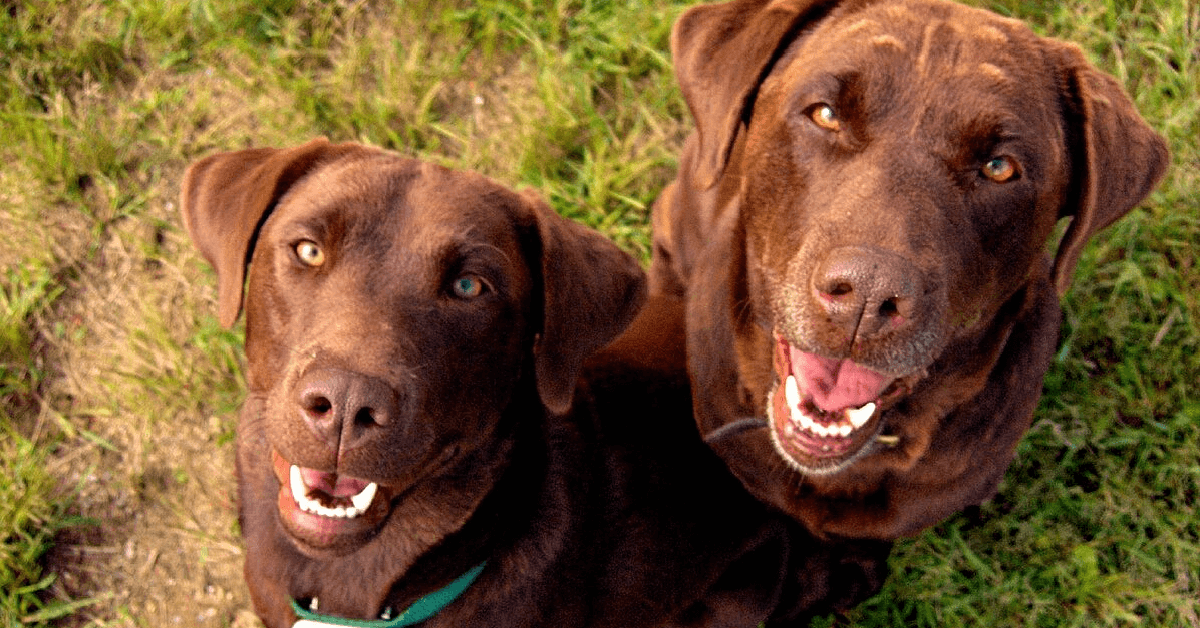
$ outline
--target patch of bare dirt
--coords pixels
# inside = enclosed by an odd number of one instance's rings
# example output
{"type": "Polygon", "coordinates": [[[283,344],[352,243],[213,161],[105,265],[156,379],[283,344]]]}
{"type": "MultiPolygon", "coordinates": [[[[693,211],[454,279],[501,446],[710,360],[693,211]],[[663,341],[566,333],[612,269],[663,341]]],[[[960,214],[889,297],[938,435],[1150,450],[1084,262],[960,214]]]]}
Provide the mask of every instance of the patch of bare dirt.
{"type": "Polygon", "coordinates": [[[241,381],[238,338],[215,325],[212,279],[179,228],[172,199],[155,198],[151,212],[113,222],[83,261],[43,326],[52,372],[48,379],[43,429],[57,429],[64,433],[50,464],[74,512],[88,523],[62,531],[44,566],[58,576],[50,593],[65,599],[91,599],[95,602],[61,623],[65,626],[196,627],[259,626],[250,610],[242,573],[243,555],[237,529],[232,434],[241,381]]]}

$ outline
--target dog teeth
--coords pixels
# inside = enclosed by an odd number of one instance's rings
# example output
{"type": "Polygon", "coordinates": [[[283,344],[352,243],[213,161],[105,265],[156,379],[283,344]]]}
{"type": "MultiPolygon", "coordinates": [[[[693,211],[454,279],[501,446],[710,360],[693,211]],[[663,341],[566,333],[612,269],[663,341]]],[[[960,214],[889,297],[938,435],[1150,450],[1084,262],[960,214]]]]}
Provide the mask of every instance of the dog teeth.
{"type": "Polygon", "coordinates": [[[800,404],[801,398],[796,378],[792,375],[788,375],[785,381],[785,398],[789,408],[795,413],[796,409],[800,404]]]}
{"type": "Polygon", "coordinates": [[[854,429],[860,428],[866,424],[871,419],[875,412],[876,406],[874,403],[869,403],[859,408],[847,410],[846,415],[854,429]]]}
{"type": "Polygon", "coordinates": [[[365,512],[369,507],[373,501],[377,490],[377,483],[370,483],[361,492],[355,495],[350,498],[354,508],[361,512],[365,512]]]}
{"type": "Polygon", "coordinates": [[[308,496],[308,488],[304,484],[299,466],[293,465],[290,468],[290,486],[293,498],[302,511],[325,517],[335,518],[352,519],[364,513],[370,506],[374,499],[378,487],[377,483],[370,483],[361,492],[349,498],[353,506],[349,507],[341,506],[330,508],[323,505],[318,501],[308,496]]]}
{"type": "Polygon", "coordinates": [[[859,408],[845,410],[845,420],[832,424],[825,424],[816,420],[805,412],[801,407],[802,397],[796,380],[793,375],[788,375],[784,383],[784,392],[786,401],[792,420],[789,427],[789,432],[795,429],[803,430],[820,437],[826,438],[833,437],[847,438],[856,430],[867,424],[874,415],[876,408],[876,403],[868,403],[859,408]]]}
{"type": "Polygon", "coordinates": [[[302,505],[307,499],[307,487],[304,485],[299,467],[293,464],[290,468],[290,487],[292,492],[293,498],[297,503],[302,505]]]}

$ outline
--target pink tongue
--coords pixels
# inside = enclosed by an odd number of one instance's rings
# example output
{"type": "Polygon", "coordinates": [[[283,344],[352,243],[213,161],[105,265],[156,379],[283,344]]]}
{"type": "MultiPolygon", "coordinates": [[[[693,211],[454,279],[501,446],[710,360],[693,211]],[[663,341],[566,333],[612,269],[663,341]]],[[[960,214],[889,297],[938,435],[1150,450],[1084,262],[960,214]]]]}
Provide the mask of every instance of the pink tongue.
{"type": "Polygon", "coordinates": [[[334,498],[350,497],[359,493],[370,483],[366,481],[342,476],[332,473],[327,473],[301,467],[301,476],[304,483],[308,488],[318,490],[334,498]]]}
{"type": "Polygon", "coordinates": [[[857,408],[876,400],[890,380],[884,376],[847,360],[827,359],[789,347],[789,355],[792,373],[797,379],[800,390],[807,396],[811,397],[816,406],[826,412],[836,412],[850,408],[857,408]]]}

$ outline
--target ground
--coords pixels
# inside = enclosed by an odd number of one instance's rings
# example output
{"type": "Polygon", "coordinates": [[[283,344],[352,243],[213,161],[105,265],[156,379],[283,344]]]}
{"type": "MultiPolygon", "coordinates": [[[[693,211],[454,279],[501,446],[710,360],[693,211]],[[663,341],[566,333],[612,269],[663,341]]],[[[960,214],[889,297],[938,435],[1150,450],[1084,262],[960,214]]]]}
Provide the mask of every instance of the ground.
{"type": "MultiPolygon", "coordinates": [[[[688,2],[555,0],[416,1],[192,0],[46,3],[0,2],[0,531],[0,626],[256,626],[242,579],[232,463],[235,416],[243,393],[240,327],[224,330],[215,319],[215,277],[184,234],[178,215],[178,185],[186,164],[216,150],[297,144],[316,136],[359,141],[490,175],[508,185],[539,190],[560,213],[598,228],[645,261],[648,249],[648,206],[673,173],[675,155],[691,124],[670,72],[668,27],[688,2]]],[[[1200,216],[1200,6],[1192,0],[1092,1],[991,0],[975,3],[1031,21],[1037,31],[1079,41],[1091,60],[1123,82],[1146,117],[1171,143],[1174,164],[1162,186],[1137,211],[1091,243],[1066,303],[1060,353],[1046,380],[1044,401],[997,498],[898,546],[887,588],[838,624],[858,626],[1200,626],[1200,301],[1200,216]]]]}

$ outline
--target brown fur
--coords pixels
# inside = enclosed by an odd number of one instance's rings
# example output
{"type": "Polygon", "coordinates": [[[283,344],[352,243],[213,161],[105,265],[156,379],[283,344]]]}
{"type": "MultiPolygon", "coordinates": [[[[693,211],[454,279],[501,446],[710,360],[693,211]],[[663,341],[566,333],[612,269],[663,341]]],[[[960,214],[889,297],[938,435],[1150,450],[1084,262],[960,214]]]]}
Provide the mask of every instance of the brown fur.
{"type": "MultiPolygon", "coordinates": [[[[638,326],[590,363],[587,389],[575,387],[585,358],[624,329],[643,298],[643,275],[631,258],[595,233],[561,218],[532,195],[514,193],[476,174],[457,172],[353,144],[332,145],[320,140],[290,149],[256,149],[213,155],[191,166],[183,182],[182,209],[187,229],[218,274],[220,320],[230,326],[246,310],[247,397],[240,416],[237,449],[240,519],[246,547],[246,577],[256,611],[270,628],[292,625],[291,599],[319,598],[321,614],[364,619],[407,606],[485,560],[486,568],[464,594],[422,626],[556,627],[585,626],[746,626],[796,613],[787,572],[813,558],[809,544],[793,552],[794,522],[774,515],[745,492],[695,433],[684,373],[681,333],[659,336],[660,326],[638,326]],[[293,463],[330,482],[379,483],[379,495],[359,517],[343,520],[299,512],[287,474],[293,463]],[[472,279],[486,288],[473,296],[472,279]]],[[[862,549],[821,548],[820,564],[840,564],[872,588],[879,575],[858,567],[862,549]]],[[[806,609],[836,605],[843,592],[816,588],[803,597],[806,609]]]]}
{"type": "MultiPolygon", "coordinates": [[[[918,531],[993,495],[1034,410],[1056,342],[1060,316],[1059,302],[1086,241],[1139,203],[1162,176],[1169,160],[1164,141],[1145,124],[1117,83],[1088,64],[1077,46],[1037,36],[1019,22],[942,0],[736,0],[693,8],[678,19],[672,41],[676,72],[697,127],[681,154],[679,175],[655,204],[651,292],[684,297],[696,423],[705,434],[745,417],[788,416],[789,401],[776,388],[799,360],[812,359],[865,375],[877,405],[871,422],[851,434],[849,444],[819,438],[770,435],[776,426],[718,439],[712,446],[752,493],[826,538],[892,539],[918,531]],[[1070,222],[1051,259],[1044,252],[1060,218],[1070,222]]],[[[850,415],[830,404],[820,426],[842,427],[850,415]]],[[[814,408],[805,390],[801,407],[814,408]]]]}

